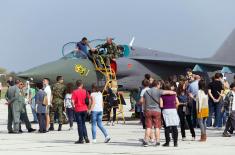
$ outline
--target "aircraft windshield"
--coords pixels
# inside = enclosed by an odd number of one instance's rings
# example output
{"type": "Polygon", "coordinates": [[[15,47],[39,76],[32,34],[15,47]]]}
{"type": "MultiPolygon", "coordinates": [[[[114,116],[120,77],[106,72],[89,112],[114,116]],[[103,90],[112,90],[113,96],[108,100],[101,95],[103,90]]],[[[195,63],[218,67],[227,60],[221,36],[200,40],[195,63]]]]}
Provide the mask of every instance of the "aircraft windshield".
{"type": "MultiPolygon", "coordinates": [[[[67,58],[76,59],[85,59],[87,58],[87,54],[81,51],[78,51],[76,50],[77,46],[77,42],[69,42],[64,45],[62,49],[62,53],[63,57],[67,58]]],[[[106,41],[106,39],[95,39],[90,41],[89,42],[89,43],[92,48],[96,48],[100,45],[104,44],[106,41]]],[[[120,45],[121,48],[122,46],[122,52],[123,52],[122,56],[128,56],[130,52],[129,50],[130,50],[128,46],[129,45],[120,45]]],[[[106,52],[104,48],[103,51],[104,54],[106,52]]]]}
{"type": "MultiPolygon", "coordinates": [[[[62,53],[63,57],[68,58],[78,59],[82,58],[80,59],[85,59],[87,58],[86,53],[85,53],[81,51],[77,51],[75,50],[77,47],[77,42],[70,42],[68,43],[67,43],[63,46],[62,51],[62,53]]],[[[96,39],[92,40],[89,42],[90,46],[94,48],[98,46],[99,45],[104,44],[106,41],[106,39],[96,39]]]]}

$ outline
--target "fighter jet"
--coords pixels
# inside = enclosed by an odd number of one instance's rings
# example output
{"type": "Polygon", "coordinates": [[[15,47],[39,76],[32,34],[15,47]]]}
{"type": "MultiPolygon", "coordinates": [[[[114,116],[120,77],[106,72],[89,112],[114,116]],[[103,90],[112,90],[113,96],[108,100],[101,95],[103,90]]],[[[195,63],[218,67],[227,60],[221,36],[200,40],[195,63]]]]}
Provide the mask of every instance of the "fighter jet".
{"type": "MultiPolygon", "coordinates": [[[[210,72],[220,71],[224,73],[233,73],[235,70],[235,29],[225,41],[222,45],[212,57],[206,58],[193,58],[169,53],[163,52],[156,50],[138,47],[133,46],[133,39],[129,45],[121,45],[123,49],[123,55],[112,62],[112,68],[115,68],[115,71],[118,83],[119,88],[129,90],[138,88],[146,73],[151,74],[154,78],[163,79],[167,78],[171,75],[177,75],[184,74],[187,68],[191,68],[195,71],[203,72],[206,74],[210,72]]],[[[98,83],[104,79],[105,75],[98,71],[94,63],[91,59],[75,56],[73,50],[76,45],[76,42],[69,42],[63,46],[62,55],[63,55],[61,59],[38,66],[21,73],[17,76],[25,79],[32,78],[35,82],[39,82],[46,77],[50,79],[54,83],[57,75],[61,75],[65,78],[65,83],[75,83],[76,80],[81,79],[87,87],[90,87],[93,82],[98,83]]],[[[97,39],[90,42],[94,48],[95,47],[105,42],[105,39],[97,39]]]]}

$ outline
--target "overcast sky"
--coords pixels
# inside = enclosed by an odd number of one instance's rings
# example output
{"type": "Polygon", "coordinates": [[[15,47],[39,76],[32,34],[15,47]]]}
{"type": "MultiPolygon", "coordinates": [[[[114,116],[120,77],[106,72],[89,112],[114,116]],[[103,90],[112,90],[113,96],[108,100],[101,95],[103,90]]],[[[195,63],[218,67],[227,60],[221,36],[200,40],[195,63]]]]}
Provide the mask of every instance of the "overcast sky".
{"type": "Polygon", "coordinates": [[[89,39],[102,38],[109,36],[115,37],[117,42],[122,43],[128,43],[134,35],[136,39],[133,45],[184,55],[196,57],[207,57],[213,55],[225,39],[235,27],[235,0],[0,0],[0,67],[6,68],[10,71],[14,71],[19,72],[44,63],[55,60],[61,57],[61,49],[64,44],[70,41],[79,41],[83,36],[87,36],[89,39]]]}

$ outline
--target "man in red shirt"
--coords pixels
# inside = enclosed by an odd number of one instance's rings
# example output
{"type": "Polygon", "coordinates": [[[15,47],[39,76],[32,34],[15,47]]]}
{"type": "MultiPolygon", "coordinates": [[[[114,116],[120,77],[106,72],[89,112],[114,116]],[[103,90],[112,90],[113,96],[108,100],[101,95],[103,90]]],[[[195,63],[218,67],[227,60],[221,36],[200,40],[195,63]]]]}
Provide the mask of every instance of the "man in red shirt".
{"type": "Polygon", "coordinates": [[[78,128],[79,140],[74,143],[77,144],[83,144],[85,138],[85,142],[88,143],[90,142],[88,138],[86,126],[85,124],[87,115],[88,108],[85,102],[86,98],[89,98],[90,101],[90,98],[89,93],[84,89],[83,88],[83,82],[80,80],[79,79],[76,83],[77,87],[78,87],[77,89],[73,91],[72,96],[72,101],[75,113],[75,115],[77,123],[78,128]]]}

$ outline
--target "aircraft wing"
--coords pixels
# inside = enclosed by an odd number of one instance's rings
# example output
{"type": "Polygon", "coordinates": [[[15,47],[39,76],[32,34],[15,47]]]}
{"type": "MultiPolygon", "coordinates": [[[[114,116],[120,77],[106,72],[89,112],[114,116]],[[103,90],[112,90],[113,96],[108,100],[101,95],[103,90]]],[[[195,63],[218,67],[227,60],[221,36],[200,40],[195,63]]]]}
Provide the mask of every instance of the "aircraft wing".
{"type": "Polygon", "coordinates": [[[148,61],[157,63],[161,63],[171,65],[178,65],[182,66],[182,65],[190,67],[195,66],[193,67],[199,66],[202,68],[208,68],[204,70],[223,70],[225,66],[226,67],[230,67],[233,71],[235,68],[235,63],[218,60],[217,60],[210,58],[193,58],[185,56],[182,56],[174,54],[162,52],[156,50],[141,48],[135,48],[135,49],[132,54],[132,55],[128,56],[132,59],[139,61],[148,61]]]}

